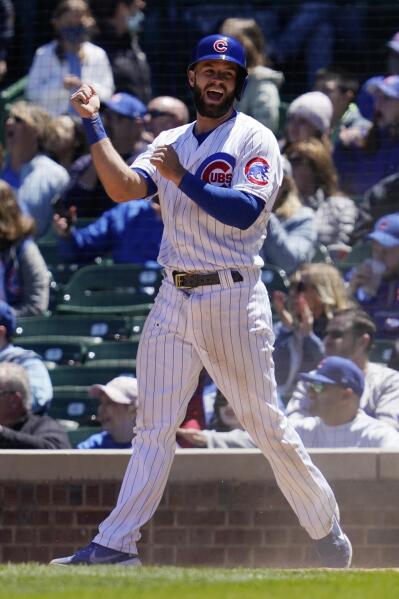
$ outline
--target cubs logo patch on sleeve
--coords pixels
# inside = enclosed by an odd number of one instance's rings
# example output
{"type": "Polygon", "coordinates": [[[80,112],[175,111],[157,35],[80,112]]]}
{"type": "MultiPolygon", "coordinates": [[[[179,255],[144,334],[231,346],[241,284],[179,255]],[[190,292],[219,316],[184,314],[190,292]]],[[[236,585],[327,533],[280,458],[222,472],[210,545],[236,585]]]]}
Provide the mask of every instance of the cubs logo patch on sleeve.
{"type": "Polygon", "coordinates": [[[231,185],[235,163],[234,157],[226,153],[220,152],[212,155],[202,162],[195,173],[201,180],[216,186],[225,187],[230,187],[231,185]]]}
{"type": "Polygon", "coordinates": [[[261,186],[266,186],[269,182],[268,173],[270,172],[270,168],[269,164],[265,158],[261,157],[255,157],[250,160],[246,165],[244,169],[245,176],[249,182],[261,186]]]}

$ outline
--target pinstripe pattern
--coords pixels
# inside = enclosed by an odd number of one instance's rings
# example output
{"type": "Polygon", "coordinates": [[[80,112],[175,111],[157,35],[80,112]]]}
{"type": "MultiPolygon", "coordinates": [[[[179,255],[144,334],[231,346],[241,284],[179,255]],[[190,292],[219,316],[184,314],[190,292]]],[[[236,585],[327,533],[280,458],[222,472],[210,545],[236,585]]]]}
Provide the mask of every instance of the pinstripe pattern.
{"type": "Polygon", "coordinates": [[[132,166],[143,169],[149,174],[157,185],[164,221],[164,233],[158,258],[159,264],[183,271],[210,271],[241,266],[260,267],[263,263],[258,253],[265,239],[267,221],[281,181],[281,170],[278,145],[272,133],[253,119],[239,112],[237,117],[226,122],[214,130],[199,147],[194,135],[192,124],[161,133],[145,153],[138,157],[132,166]],[[251,227],[244,231],[225,225],[207,214],[171,183],[160,176],[148,160],[156,146],[171,143],[176,151],[183,166],[192,173],[196,172],[204,159],[214,154],[225,153],[233,157],[236,162],[231,183],[232,187],[257,195],[265,200],[265,208],[251,227]],[[252,183],[245,177],[244,168],[248,161],[257,156],[265,156],[270,164],[269,183],[263,187],[252,183]]]}
{"type": "Polygon", "coordinates": [[[297,434],[277,407],[276,400],[273,362],[271,357],[273,338],[267,293],[257,274],[247,269],[244,283],[234,284],[226,273],[222,273],[223,284],[197,288],[188,294],[177,290],[168,280],[164,282],[142,334],[138,355],[139,397],[140,406],[137,425],[137,435],[133,443],[133,454],[124,478],[117,505],[111,514],[101,525],[95,541],[103,545],[128,552],[135,552],[140,528],[153,514],[162,496],[174,455],[176,427],[183,420],[188,401],[194,391],[203,364],[217,385],[228,398],[242,424],[270,462],[278,483],[301,523],[313,538],[320,538],[329,532],[333,515],[337,509],[333,493],[322,475],[310,460],[297,434]]]}
{"type": "Polygon", "coordinates": [[[133,452],[123,482],[116,507],[101,525],[95,541],[102,545],[135,554],[141,527],[153,514],[162,496],[174,455],[176,429],[184,417],[188,402],[196,387],[202,365],[230,402],[242,424],[270,462],[279,485],[302,525],[313,538],[321,538],[330,531],[334,514],[338,512],[334,496],[327,482],[308,456],[298,435],[278,409],[272,356],[273,342],[271,311],[266,290],[260,279],[259,266],[263,265],[258,253],[264,239],[268,217],[281,182],[281,166],[277,143],[270,131],[249,117],[239,114],[215,129],[199,147],[190,125],[161,134],[154,144],[173,144],[184,167],[193,173],[215,152],[226,153],[232,157],[232,186],[259,195],[265,201],[265,208],[252,226],[243,231],[225,225],[209,216],[172,184],[160,177],[149,161],[153,147],[133,164],[149,172],[158,187],[165,226],[159,259],[166,268],[166,277],[142,333],[137,358],[137,374],[139,386],[139,406],[133,452]],[[195,288],[189,292],[177,290],[171,281],[174,269],[197,272],[219,271],[220,284],[195,288]],[[249,160],[263,156],[270,166],[268,185],[260,185],[246,178],[245,168],[249,160]],[[233,283],[230,268],[239,268],[243,278],[242,283],[233,283]]]}

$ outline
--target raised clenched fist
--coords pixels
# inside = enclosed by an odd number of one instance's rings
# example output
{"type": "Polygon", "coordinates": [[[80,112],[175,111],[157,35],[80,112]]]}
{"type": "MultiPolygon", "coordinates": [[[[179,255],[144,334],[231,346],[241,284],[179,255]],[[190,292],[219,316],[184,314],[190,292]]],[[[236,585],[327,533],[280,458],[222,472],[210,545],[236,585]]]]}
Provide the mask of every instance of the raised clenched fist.
{"type": "Polygon", "coordinates": [[[100,106],[100,102],[99,97],[95,90],[92,86],[87,84],[83,84],[76,92],[72,94],[70,100],[71,104],[78,114],[83,118],[89,118],[98,113],[100,106]]]}

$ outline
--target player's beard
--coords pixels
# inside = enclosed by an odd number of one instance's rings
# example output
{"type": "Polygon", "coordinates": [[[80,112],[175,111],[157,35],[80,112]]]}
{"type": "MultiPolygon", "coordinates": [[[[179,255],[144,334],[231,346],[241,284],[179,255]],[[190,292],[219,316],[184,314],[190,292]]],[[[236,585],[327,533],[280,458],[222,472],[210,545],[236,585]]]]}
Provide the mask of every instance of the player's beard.
{"type": "Polygon", "coordinates": [[[215,105],[210,105],[206,103],[206,100],[204,100],[205,92],[203,93],[199,87],[194,83],[191,89],[196,110],[201,116],[211,118],[219,118],[223,116],[228,113],[234,102],[235,96],[235,90],[226,96],[222,103],[215,105]]]}

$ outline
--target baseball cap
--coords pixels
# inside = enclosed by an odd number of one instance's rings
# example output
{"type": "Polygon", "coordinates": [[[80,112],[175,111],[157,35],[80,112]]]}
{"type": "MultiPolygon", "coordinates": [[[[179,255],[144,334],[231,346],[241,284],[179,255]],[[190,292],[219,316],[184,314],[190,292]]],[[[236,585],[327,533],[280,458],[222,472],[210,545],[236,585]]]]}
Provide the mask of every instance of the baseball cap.
{"type": "Polygon", "coordinates": [[[372,232],[366,238],[376,241],[383,246],[387,248],[399,247],[399,212],[395,213],[389,214],[382,217],[377,221],[372,232]]]}
{"type": "Polygon", "coordinates": [[[120,404],[130,405],[137,402],[138,391],[137,378],[126,376],[118,376],[110,381],[105,385],[98,384],[92,385],[89,389],[89,396],[99,399],[102,392],[106,394],[109,399],[114,402],[120,404]]]}
{"type": "Polygon", "coordinates": [[[399,75],[392,75],[381,79],[377,79],[370,81],[367,87],[367,91],[372,94],[373,94],[378,90],[382,92],[385,95],[395,99],[399,99],[399,75]]]}
{"type": "Polygon", "coordinates": [[[136,97],[130,94],[124,92],[113,94],[113,96],[107,101],[104,101],[103,104],[108,108],[114,112],[123,116],[128,117],[133,119],[137,117],[142,117],[147,111],[146,106],[136,97]]]}
{"type": "Polygon", "coordinates": [[[329,356],[320,362],[316,370],[306,373],[299,373],[300,380],[308,382],[314,382],[318,383],[343,385],[352,389],[354,393],[360,397],[363,394],[365,382],[364,375],[358,366],[351,360],[337,356],[329,356]]]}
{"type": "Polygon", "coordinates": [[[396,32],[392,38],[388,41],[386,45],[393,50],[398,53],[399,53],[399,32],[396,32]]]}
{"type": "Polygon", "coordinates": [[[323,93],[318,91],[312,91],[301,95],[294,100],[289,106],[287,116],[297,115],[303,118],[313,125],[317,130],[323,133],[327,132],[330,127],[333,113],[333,108],[331,100],[323,93]]]}
{"type": "Polygon", "coordinates": [[[6,326],[8,336],[13,336],[15,332],[16,326],[16,319],[14,311],[9,304],[2,300],[0,300],[0,325],[6,326]]]}

